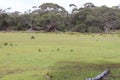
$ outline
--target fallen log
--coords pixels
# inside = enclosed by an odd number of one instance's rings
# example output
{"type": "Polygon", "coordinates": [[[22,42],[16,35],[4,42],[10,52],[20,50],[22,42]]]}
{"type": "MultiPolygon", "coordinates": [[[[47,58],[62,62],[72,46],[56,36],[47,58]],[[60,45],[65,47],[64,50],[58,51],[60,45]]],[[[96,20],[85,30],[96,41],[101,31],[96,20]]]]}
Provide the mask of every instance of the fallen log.
{"type": "Polygon", "coordinates": [[[98,75],[94,78],[87,78],[84,80],[102,80],[108,75],[110,71],[108,70],[103,71],[101,74],[98,75]]]}

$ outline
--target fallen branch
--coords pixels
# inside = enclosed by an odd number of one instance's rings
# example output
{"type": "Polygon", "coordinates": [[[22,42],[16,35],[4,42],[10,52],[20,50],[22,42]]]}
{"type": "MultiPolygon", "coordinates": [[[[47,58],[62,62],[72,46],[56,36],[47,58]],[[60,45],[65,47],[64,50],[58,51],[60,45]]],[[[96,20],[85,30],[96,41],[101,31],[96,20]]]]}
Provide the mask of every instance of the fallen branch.
{"type": "Polygon", "coordinates": [[[94,78],[87,78],[84,80],[102,80],[108,75],[110,71],[108,70],[103,71],[101,74],[98,75],[94,78]]]}

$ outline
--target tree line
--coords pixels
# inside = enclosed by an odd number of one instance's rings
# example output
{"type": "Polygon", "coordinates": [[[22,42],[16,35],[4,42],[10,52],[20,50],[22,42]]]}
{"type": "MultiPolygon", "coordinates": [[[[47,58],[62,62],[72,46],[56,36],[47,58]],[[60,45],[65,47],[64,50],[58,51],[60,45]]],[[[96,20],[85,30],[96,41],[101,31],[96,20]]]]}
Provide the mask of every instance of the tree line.
{"type": "MultiPolygon", "coordinates": [[[[101,32],[109,33],[110,31],[119,30],[120,30],[120,6],[115,6],[111,7],[111,8],[104,5],[99,7],[94,5],[95,4],[88,2],[90,3],[85,3],[83,7],[78,8],[75,4],[70,4],[69,6],[73,8],[71,13],[66,11],[64,7],[57,5],[59,4],[51,3],[44,3],[38,7],[37,6],[33,6],[33,9],[35,10],[29,10],[23,13],[17,12],[19,11],[11,12],[6,12],[6,10],[4,10],[0,9],[0,31],[43,31],[50,32],[61,31],[65,32],[66,31],[83,32],[92,32],[96,33],[101,32]]],[[[9,7],[8,9],[10,9],[9,7]]]]}

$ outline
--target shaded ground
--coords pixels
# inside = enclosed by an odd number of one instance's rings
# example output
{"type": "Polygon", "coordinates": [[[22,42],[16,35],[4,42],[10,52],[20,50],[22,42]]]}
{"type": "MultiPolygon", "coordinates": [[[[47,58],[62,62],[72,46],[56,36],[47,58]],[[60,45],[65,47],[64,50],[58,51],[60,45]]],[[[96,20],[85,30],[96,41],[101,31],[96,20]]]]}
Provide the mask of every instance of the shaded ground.
{"type": "MultiPolygon", "coordinates": [[[[58,67],[52,72],[51,73],[52,77],[53,76],[52,80],[84,80],[86,78],[91,78],[95,77],[102,72],[107,69],[111,70],[110,71],[109,77],[110,76],[120,76],[119,73],[120,73],[119,69],[120,71],[120,63],[105,62],[100,64],[90,63],[85,63],[78,61],[63,61],[65,62],[60,62],[56,63],[58,64],[58,67]]],[[[120,78],[120,77],[111,77],[109,78],[108,76],[109,80],[119,80],[120,78]]]]}

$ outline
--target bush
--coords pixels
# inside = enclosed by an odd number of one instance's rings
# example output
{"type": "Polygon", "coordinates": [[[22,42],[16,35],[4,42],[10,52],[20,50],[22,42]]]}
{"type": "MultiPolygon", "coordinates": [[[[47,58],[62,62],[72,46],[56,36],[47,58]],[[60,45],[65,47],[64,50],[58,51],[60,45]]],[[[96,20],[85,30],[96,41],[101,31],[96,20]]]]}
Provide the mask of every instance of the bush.
{"type": "Polygon", "coordinates": [[[31,36],[31,39],[35,39],[35,37],[33,36],[31,36]]]}
{"type": "Polygon", "coordinates": [[[2,44],[6,46],[9,44],[7,43],[2,44]]]}
{"type": "Polygon", "coordinates": [[[38,52],[42,52],[42,50],[40,49],[38,49],[38,52]]]}
{"type": "Polygon", "coordinates": [[[84,24],[78,24],[80,25],[76,25],[75,28],[74,26],[72,30],[78,32],[86,32],[86,25],[84,24]]]}
{"type": "Polygon", "coordinates": [[[57,47],[57,51],[60,51],[59,47],[58,49],[57,47]]]}
{"type": "Polygon", "coordinates": [[[10,45],[11,46],[13,46],[12,42],[10,45]]]}
{"type": "Polygon", "coordinates": [[[75,51],[71,49],[70,51],[72,52],[75,51]]]}

